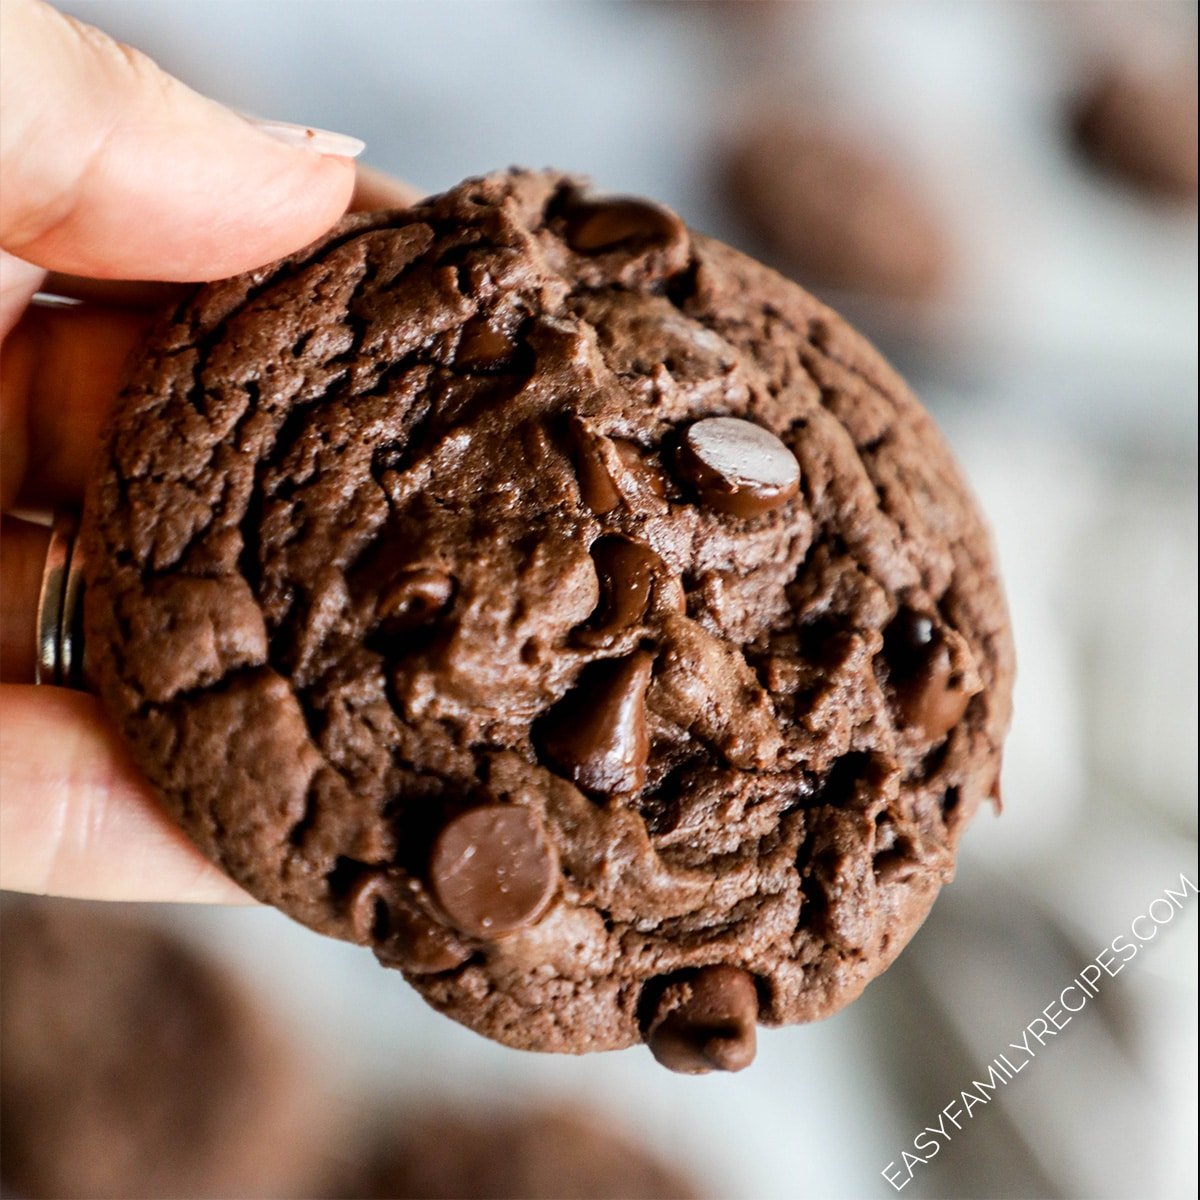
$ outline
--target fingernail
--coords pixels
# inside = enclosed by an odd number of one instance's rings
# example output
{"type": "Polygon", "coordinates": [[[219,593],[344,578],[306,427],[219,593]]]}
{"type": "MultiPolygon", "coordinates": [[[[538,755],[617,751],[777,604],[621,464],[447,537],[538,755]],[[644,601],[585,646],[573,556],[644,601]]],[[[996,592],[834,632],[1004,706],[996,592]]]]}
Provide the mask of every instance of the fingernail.
{"type": "Polygon", "coordinates": [[[347,135],[303,125],[246,117],[250,124],[271,138],[291,146],[305,147],[321,154],[352,158],[359,156],[365,148],[365,143],[360,139],[347,135]]]}

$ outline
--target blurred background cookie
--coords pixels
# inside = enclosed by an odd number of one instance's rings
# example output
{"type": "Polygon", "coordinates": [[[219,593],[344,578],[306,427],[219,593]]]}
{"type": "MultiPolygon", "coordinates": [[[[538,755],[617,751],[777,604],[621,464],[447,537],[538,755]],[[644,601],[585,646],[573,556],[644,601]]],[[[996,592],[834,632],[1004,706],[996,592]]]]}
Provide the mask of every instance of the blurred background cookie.
{"type": "Polygon", "coordinates": [[[1077,101],[1072,117],[1073,132],[1080,148],[1096,167],[1150,192],[1184,201],[1197,197],[1197,73],[1195,56],[1189,63],[1168,63],[1164,70],[1130,62],[1114,62],[1094,78],[1077,101]]]}
{"type": "Polygon", "coordinates": [[[703,1192],[678,1166],[666,1164],[596,1110],[575,1106],[556,1111],[545,1108],[509,1110],[444,1105],[398,1111],[379,1130],[375,1149],[347,1182],[348,1190],[335,1192],[355,1200],[696,1200],[703,1192]]]}
{"type": "Polygon", "coordinates": [[[41,1197],[286,1197],[309,1195],[327,1150],[326,1127],[304,1065],[241,986],[182,942],[105,906],[71,901],[26,900],[4,904],[0,948],[0,1168],[5,1188],[31,1200],[41,1197]]]}
{"type": "Polygon", "coordinates": [[[945,283],[953,256],[946,233],[919,183],[869,143],[847,131],[774,114],[746,124],[725,160],[722,178],[730,202],[752,232],[790,274],[817,292],[835,290],[907,300],[923,300],[936,295],[945,283]]]}

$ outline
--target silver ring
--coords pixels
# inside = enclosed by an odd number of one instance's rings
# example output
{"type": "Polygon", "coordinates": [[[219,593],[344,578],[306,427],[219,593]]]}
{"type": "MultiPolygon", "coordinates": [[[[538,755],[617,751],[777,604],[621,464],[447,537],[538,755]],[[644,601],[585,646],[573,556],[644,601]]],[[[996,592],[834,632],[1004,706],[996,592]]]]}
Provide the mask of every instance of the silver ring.
{"type": "Polygon", "coordinates": [[[37,608],[35,682],[39,684],[83,688],[82,600],[82,557],[77,548],[77,519],[70,513],[55,514],[42,575],[37,608]]]}

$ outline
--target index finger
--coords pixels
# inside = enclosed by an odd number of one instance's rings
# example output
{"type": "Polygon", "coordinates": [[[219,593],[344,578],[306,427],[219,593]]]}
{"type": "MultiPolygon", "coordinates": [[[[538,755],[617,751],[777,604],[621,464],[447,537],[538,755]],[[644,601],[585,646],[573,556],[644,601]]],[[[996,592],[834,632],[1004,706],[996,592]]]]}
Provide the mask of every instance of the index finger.
{"type": "MultiPolygon", "coordinates": [[[[178,303],[193,289],[191,285],[153,280],[127,280],[95,279],[64,272],[48,272],[39,290],[48,295],[98,303],[121,309],[160,311],[169,305],[178,303]]],[[[414,185],[359,162],[356,166],[355,182],[348,212],[359,212],[408,207],[426,194],[414,185]]]]}
{"type": "Polygon", "coordinates": [[[0,92],[6,118],[0,130],[0,246],[42,267],[102,278],[214,279],[255,267],[302,247],[332,225],[348,204],[355,174],[350,159],[282,142],[221,105],[194,92],[158,68],[150,59],[36,0],[5,0],[0,9],[0,92]]]}

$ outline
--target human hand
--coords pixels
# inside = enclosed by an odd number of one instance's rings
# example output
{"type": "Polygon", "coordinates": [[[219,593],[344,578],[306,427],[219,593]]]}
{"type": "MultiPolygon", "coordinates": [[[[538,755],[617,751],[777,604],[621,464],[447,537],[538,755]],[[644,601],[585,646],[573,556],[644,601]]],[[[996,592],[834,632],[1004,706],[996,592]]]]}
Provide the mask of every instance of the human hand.
{"type": "Polygon", "coordinates": [[[329,228],[348,207],[371,208],[409,203],[414,191],[370,171],[356,174],[351,159],[363,146],[353,138],[272,123],[254,123],[184,87],[142,55],[37,0],[5,0],[0,7],[0,384],[0,497],[4,515],[0,556],[0,887],[103,899],[249,902],[245,893],[201,855],[163,813],[92,697],[78,692],[32,685],[36,602],[49,529],[8,514],[78,505],[105,413],[116,396],[124,360],[154,318],[146,303],[161,302],[171,286],[120,283],[127,280],[202,281],[245,271],[300,248],[329,228]],[[30,302],[42,288],[86,298],[78,307],[46,307],[30,302]]]}

